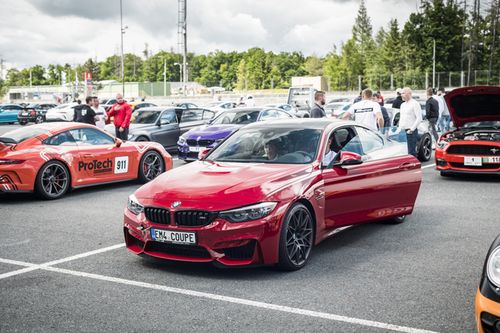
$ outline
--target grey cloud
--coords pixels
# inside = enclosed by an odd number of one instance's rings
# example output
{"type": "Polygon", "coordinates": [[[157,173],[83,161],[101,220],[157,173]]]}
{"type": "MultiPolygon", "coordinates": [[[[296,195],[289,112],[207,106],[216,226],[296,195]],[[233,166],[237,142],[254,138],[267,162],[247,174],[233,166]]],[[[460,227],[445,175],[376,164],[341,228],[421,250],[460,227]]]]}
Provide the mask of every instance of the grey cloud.
{"type": "Polygon", "coordinates": [[[83,1],[61,0],[30,0],[29,3],[42,13],[54,17],[75,16],[90,19],[103,19],[119,15],[119,8],[118,1],[89,0],[83,1]]]}

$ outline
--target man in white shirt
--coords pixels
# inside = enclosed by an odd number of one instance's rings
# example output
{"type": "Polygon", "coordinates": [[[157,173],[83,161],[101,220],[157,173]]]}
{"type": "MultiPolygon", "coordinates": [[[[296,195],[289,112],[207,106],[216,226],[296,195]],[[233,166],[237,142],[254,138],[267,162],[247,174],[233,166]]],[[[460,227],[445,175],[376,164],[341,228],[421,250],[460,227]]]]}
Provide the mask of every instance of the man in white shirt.
{"type": "Polygon", "coordinates": [[[332,141],[332,137],[330,137],[328,141],[327,146],[325,153],[325,154],[322,159],[322,164],[324,167],[328,166],[335,157],[337,154],[337,152],[333,151],[331,148],[332,141]]]}
{"type": "Polygon", "coordinates": [[[93,104],[91,105],[92,109],[94,109],[96,116],[100,119],[96,120],[96,126],[101,129],[104,129],[105,125],[106,117],[106,113],[103,107],[99,105],[99,100],[98,98],[94,96],[93,99],[93,104]]]}
{"type": "Polygon", "coordinates": [[[375,130],[384,128],[384,122],[380,105],[372,100],[373,92],[369,89],[365,89],[362,93],[362,100],[352,105],[343,116],[343,120],[348,120],[350,116],[354,115],[354,120],[359,123],[375,130]]]}
{"type": "Polygon", "coordinates": [[[422,121],[422,112],[420,104],[412,98],[412,91],[409,87],[404,87],[402,94],[402,98],[404,102],[401,104],[400,111],[399,129],[406,132],[407,143],[408,147],[408,153],[416,157],[417,157],[416,147],[418,138],[418,132],[417,127],[422,121]]]}

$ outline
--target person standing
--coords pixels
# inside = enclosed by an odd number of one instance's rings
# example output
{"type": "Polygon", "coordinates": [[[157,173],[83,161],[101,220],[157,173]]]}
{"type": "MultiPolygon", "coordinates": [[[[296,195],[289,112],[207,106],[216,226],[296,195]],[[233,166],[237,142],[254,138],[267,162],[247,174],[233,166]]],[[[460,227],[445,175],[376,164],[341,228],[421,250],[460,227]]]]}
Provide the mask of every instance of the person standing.
{"type": "Polygon", "coordinates": [[[399,128],[406,133],[407,144],[408,148],[408,153],[416,157],[417,157],[416,147],[418,138],[418,133],[417,126],[421,123],[422,119],[422,111],[420,105],[417,101],[412,98],[412,91],[409,87],[404,87],[401,94],[403,102],[400,108],[400,113],[399,128]]]}
{"type": "Polygon", "coordinates": [[[125,101],[122,94],[118,93],[116,96],[117,103],[114,104],[107,113],[107,117],[114,117],[115,133],[117,138],[119,138],[125,142],[128,138],[129,127],[132,113],[132,108],[125,101]]]}
{"type": "Polygon", "coordinates": [[[444,88],[441,88],[438,92],[438,93],[436,97],[437,99],[442,101],[443,106],[443,110],[444,111],[440,112],[440,117],[438,123],[440,132],[443,133],[448,132],[451,119],[447,104],[444,98],[445,92],[444,88]]]}
{"type": "Polygon", "coordinates": [[[94,125],[97,117],[95,112],[91,107],[92,102],[93,104],[93,99],[91,96],[87,96],[85,101],[87,102],[84,104],[78,104],[78,105],[74,107],[75,112],[74,113],[73,121],[78,122],[94,125]]]}
{"type": "Polygon", "coordinates": [[[439,116],[440,106],[437,99],[434,96],[434,92],[433,88],[427,88],[427,99],[425,107],[426,113],[426,118],[428,121],[429,126],[429,130],[434,138],[435,142],[439,141],[438,140],[438,136],[436,127],[439,116]]]}
{"type": "Polygon", "coordinates": [[[401,88],[397,88],[396,92],[397,96],[392,105],[392,108],[396,109],[400,109],[400,107],[403,102],[402,95],[401,97],[402,90],[401,88]]]}
{"type": "Polygon", "coordinates": [[[390,127],[391,125],[391,120],[390,118],[387,110],[383,105],[384,103],[382,98],[381,100],[381,95],[378,94],[380,93],[375,93],[372,98],[372,100],[380,105],[380,107],[382,114],[384,122],[383,128],[382,132],[384,133],[386,127],[390,127]]]}
{"type": "Polygon", "coordinates": [[[311,110],[310,109],[311,118],[319,118],[326,117],[326,115],[325,111],[323,107],[325,104],[325,92],[321,91],[316,91],[314,96],[315,102],[315,103],[311,110]]]}
{"type": "Polygon", "coordinates": [[[100,120],[96,120],[96,126],[101,129],[104,129],[106,122],[106,113],[103,107],[99,105],[99,100],[97,96],[93,96],[93,103],[92,107],[96,114],[96,115],[99,119],[100,120]]]}
{"type": "Polygon", "coordinates": [[[362,100],[350,106],[350,107],[344,114],[342,118],[347,121],[354,114],[354,120],[359,123],[375,130],[384,128],[384,121],[380,105],[372,100],[373,94],[372,90],[368,89],[362,90],[362,100]]]}

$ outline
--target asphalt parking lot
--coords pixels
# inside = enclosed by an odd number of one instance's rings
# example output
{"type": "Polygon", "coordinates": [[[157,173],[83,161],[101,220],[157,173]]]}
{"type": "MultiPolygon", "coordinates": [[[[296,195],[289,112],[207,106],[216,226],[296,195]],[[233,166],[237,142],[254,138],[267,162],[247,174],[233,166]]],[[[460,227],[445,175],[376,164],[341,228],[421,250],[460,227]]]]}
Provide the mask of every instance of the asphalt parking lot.
{"type": "MultiPolygon", "coordinates": [[[[422,184],[414,213],[402,225],[370,224],[351,228],[335,235],[315,248],[311,259],[305,268],[296,272],[286,273],[267,267],[244,269],[219,269],[208,265],[173,263],[141,258],[127,251],[123,243],[122,217],[127,198],[140,184],[133,182],[79,189],[56,201],[42,201],[30,194],[0,195],[0,332],[136,331],[281,332],[470,332],[475,330],[473,301],[488,247],[498,233],[500,179],[494,178],[443,178],[433,169],[432,161],[424,164],[422,184]]],[[[16,126],[0,126],[1,134],[16,126]]],[[[184,162],[174,161],[174,167],[182,166],[184,162]]]]}

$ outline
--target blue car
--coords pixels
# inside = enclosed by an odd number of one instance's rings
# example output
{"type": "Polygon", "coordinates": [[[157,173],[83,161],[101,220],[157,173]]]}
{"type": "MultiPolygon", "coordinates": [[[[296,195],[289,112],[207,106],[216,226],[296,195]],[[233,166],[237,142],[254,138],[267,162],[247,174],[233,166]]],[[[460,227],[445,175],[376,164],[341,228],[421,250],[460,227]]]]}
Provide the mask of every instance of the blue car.
{"type": "Polygon", "coordinates": [[[178,147],[178,158],[187,161],[198,160],[198,153],[206,148],[212,148],[227,137],[232,133],[245,125],[259,121],[295,118],[293,115],[281,109],[266,107],[258,108],[236,108],[221,112],[206,125],[199,126],[192,129],[180,136],[177,143],[178,147]]]}
{"type": "Polygon", "coordinates": [[[13,124],[18,121],[18,113],[23,110],[23,106],[16,104],[1,104],[0,107],[0,123],[6,123],[13,124]]]}

